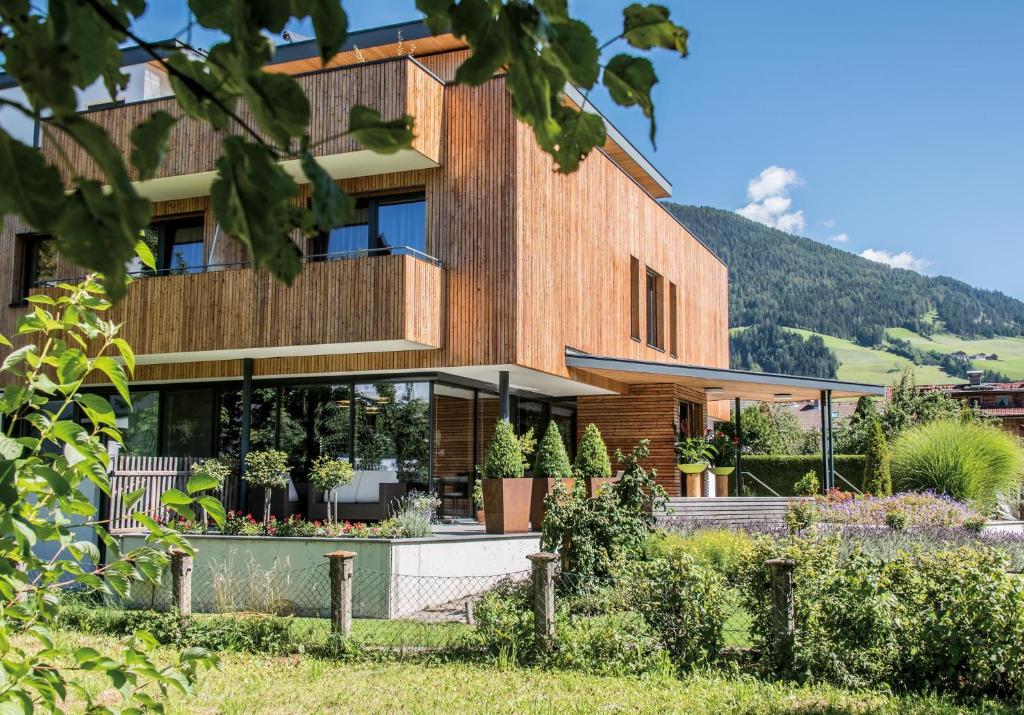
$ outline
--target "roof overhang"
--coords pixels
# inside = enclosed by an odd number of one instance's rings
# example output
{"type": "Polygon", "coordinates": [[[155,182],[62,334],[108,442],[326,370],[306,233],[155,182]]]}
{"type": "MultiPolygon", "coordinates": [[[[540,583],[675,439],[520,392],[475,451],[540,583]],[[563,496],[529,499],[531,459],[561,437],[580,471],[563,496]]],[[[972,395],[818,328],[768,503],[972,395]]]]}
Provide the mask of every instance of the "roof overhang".
{"type": "Polygon", "coordinates": [[[567,351],[566,366],[572,370],[577,370],[614,380],[626,384],[655,384],[673,383],[704,392],[710,401],[740,398],[746,400],[783,401],[787,402],[818,399],[823,391],[831,391],[833,398],[886,395],[884,386],[827,379],[645,361],[596,356],[567,351]]]}

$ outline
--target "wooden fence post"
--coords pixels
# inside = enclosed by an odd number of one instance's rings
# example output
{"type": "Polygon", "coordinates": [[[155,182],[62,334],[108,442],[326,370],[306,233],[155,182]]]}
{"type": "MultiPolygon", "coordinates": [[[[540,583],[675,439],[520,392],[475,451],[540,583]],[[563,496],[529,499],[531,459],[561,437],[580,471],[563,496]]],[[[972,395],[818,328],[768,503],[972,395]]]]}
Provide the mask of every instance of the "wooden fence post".
{"type": "Polygon", "coordinates": [[[336,551],[324,555],[329,559],[331,615],[332,630],[343,637],[347,637],[351,634],[353,597],[352,588],[352,578],[356,553],[348,551],[336,551]]]}
{"type": "Polygon", "coordinates": [[[793,573],[795,562],[790,559],[779,558],[766,561],[765,565],[770,568],[770,580],[773,615],[773,649],[777,657],[788,663],[792,660],[796,629],[796,622],[793,573]]]}
{"type": "Polygon", "coordinates": [[[534,625],[535,643],[539,652],[548,652],[552,649],[555,630],[555,610],[554,577],[557,555],[549,552],[541,552],[527,555],[532,564],[532,580],[534,591],[534,625]]]}
{"type": "Polygon", "coordinates": [[[172,595],[173,603],[182,617],[192,616],[192,586],[193,556],[179,549],[174,548],[170,552],[170,567],[172,578],[172,595]]]}

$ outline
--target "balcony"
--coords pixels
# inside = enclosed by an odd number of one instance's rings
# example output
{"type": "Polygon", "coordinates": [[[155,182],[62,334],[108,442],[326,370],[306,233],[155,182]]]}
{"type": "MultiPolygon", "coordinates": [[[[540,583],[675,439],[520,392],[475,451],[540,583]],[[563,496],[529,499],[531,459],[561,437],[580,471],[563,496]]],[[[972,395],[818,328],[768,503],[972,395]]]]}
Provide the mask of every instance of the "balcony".
{"type": "MultiPolygon", "coordinates": [[[[311,116],[309,131],[314,152],[331,175],[338,179],[436,167],[440,164],[444,83],[415,60],[405,56],[392,59],[317,71],[296,76],[310,102],[311,116]],[[380,155],[364,149],[352,137],[344,135],[349,109],[357,103],[377,110],[386,121],[407,114],[415,116],[415,138],[410,148],[391,155],[380,155]]],[[[130,131],[155,111],[162,110],[181,118],[173,129],[164,163],[155,178],[138,184],[139,191],[153,200],[168,200],[208,194],[219,152],[219,134],[206,123],[184,117],[172,97],[87,110],[83,114],[106,130],[126,155],[130,152],[130,131]]],[[[102,176],[95,165],[69,137],[58,132],[51,138],[44,132],[41,138],[41,148],[47,159],[59,167],[65,165],[64,156],[83,175],[95,178],[102,176]]],[[[301,181],[305,180],[296,160],[287,160],[281,165],[301,181]]],[[[248,109],[240,104],[238,114],[250,124],[254,124],[248,109]]]]}
{"type": "Polygon", "coordinates": [[[292,286],[281,284],[264,271],[254,272],[245,264],[203,267],[196,272],[140,278],[131,285],[125,299],[112,310],[111,319],[123,323],[121,334],[133,346],[140,364],[173,363],[233,359],[434,349],[442,346],[442,310],[443,270],[439,262],[411,249],[395,248],[382,252],[365,251],[321,257],[310,257],[292,286]]]}

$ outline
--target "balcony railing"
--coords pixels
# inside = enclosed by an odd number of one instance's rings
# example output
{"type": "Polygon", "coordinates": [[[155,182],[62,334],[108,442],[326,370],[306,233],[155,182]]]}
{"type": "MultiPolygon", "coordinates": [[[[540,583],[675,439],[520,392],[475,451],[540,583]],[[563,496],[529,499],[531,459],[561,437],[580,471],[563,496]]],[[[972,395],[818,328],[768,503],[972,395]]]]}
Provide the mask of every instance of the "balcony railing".
{"type": "MultiPolygon", "coordinates": [[[[381,61],[316,71],[295,76],[310,101],[311,116],[308,130],[313,150],[334,178],[426,168],[439,165],[441,155],[441,131],[444,83],[416,60],[407,56],[381,61]],[[415,135],[411,149],[388,156],[374,156],[373,163],[360,158],[367,151],[350,135],[344,132],[350,108],[358,103],[376,109],[384,120],[396,119],[408,113],[416,118],[415,135]]],[[[219,154],[220,136],[209,124],[183,116],[174,98],[167,97],[132,103],[116,104],[86,110],[82,113],[108,132],[115,144],[127,155],[131,150],[130,134],[133,128],[159,109],[180,118],[172,130],[164,161],[155,179],[142,183],[143,191],[158,201],[206,194],[219,154]]],[[[63,133],[44,133],[40,142],[44,155],[57,166],[63,166],[65,157],[81,176],[100,179],[101,174],[95,164],[77,144],[63,133]]],[[[251,126],[256,125],[247,107],[239,106],[238,115],[251,126]]],[[[296,159],[282,162],[286,169],[300,175],[296,159]]]]}
{"type": "MultiPolygon", "coordinates": [[[[109,319],[122,324],[121,334],[132,346],[140,364],[353,353],[432,349],[442,346],[442,302],[444,273],[441,262],[408,246],[305,257],[305,267],[290,287],[263,271],[242,270],[249,262],[202,266],[193,271],[167,271],[133,281],[124,298],[110,311],[109,319]]],[[[49,281],[37,291],[56,294],[55,281],[49,281]]]]}

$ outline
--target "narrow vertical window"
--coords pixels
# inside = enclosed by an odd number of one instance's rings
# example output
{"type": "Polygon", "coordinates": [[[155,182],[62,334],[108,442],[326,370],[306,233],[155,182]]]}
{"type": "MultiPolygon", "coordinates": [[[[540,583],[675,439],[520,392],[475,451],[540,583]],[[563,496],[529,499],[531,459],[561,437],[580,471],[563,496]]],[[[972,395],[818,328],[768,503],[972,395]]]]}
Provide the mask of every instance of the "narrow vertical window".
{"type": "Polygon", "coordinates": [[[633,340],[640,341],[640,265],[639,261],[636,257],[630,256],[630,334],[633,340]]]}
{"type": "Polygon", "coordinates": [[[658,349],[664,349],[664,322],[663,307],[664,301],[663,296],[662,277],[649,268],[646,275],[647,340],[647,344],[651,347],[658,349]]]}
{"type": "Polygon", "coordinates": [[[675,283],[669,283],[669,338],[670,354],[674,357],[678,357],[678,316],[677,293],[677,287],[675,283]]]}
{"type": "Polygon", "coordinates": [[[19,236],[20,264],[18,268],[17,283],[12,297],[15,302],[19,302],[28,295],[35,288],[53,284],[56,278],[56,270],[57,260],[56,243],[50,235],[44,234],[19,236]]]}

